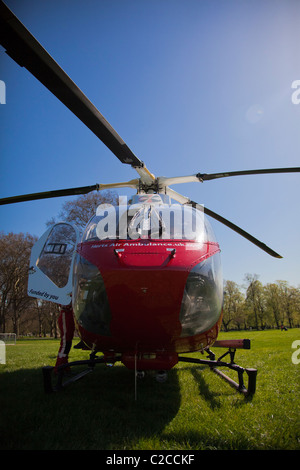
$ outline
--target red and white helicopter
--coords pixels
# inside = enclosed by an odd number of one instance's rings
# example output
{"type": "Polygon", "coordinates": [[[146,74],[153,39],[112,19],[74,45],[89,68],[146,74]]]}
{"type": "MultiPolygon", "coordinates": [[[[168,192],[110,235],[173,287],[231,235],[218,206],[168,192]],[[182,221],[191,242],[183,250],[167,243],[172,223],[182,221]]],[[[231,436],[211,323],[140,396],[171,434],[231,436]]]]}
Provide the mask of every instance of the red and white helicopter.
{"type": "Polygon", "coordinates": [[[270,173],[299,172],[300,168],[279,168],[173,177],[155,177],[130,149],[96,108],[2,1],[0,5],[0,42],[12,59],[26,68],[84,123],[112,152],[123,164],[130,165],[140,176],[130,181],[113,184],[101,184],[5,198],[0,200],[1,205],[54,197],[86,194],[91,191],[127,187],[135,189],[137,194],[129,201],[116,206],[99,207],[82,234],[72,224],[61,222],[48,229],[33,247],[31,256],[27,295],[65,305],[72,303],[77,330],[86,350],[91,351],[87,361],[70,362],[69,366],[87,364],[88,368],[64,383],[62,365],[56,386],[52,385],[52,367],[43,368],[46,392],[60,389],[89,372],[99,363],[112,364],[120,360],[127,368],[135,370],[135,377],[148,370],[156,370],[160,379],[180,361],[205,364],[245,395],[254,394],[256,386],[256,369],[244,369],[233,362],[236,348],[250,349],[250,340],[217,341],[222,319],[223,287],[220,259],[220,249],[206,216],[212,217],[247,239],[272,256],[282,258],[276,252],[239,227],[207,208],[174,191],[169,186],[177,183],[200,182],[226,177],[270,173]],[[220,371],[219,366],[237,371],[239,382],[235,382],[220,371]],[[208,355],[206,359],[182,357],[181,353],[190,353],[198,350],[208,355]],[[211,346],[229,348],[217,361],[211,346]],[[246,370],[249,384],[244,384],[243,375],[246,370]],[[230,357],[229,363],[222,360],[228,353],[230,357]]]}

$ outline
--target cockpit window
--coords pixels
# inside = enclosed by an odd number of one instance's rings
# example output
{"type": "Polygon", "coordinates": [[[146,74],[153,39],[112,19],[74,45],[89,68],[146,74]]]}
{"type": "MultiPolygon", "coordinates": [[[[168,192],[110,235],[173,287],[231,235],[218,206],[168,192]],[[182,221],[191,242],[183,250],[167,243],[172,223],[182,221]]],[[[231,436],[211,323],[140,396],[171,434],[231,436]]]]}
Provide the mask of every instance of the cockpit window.
{"type": "Polygon", "coordinates": [[[165,204],[156,205],[150,204],[134,204],[130,206],[110,206],[97,211],[97,215],[91,219],[84,232],[82,242],[93,240],[118,239],[175,239],[194,240],[199,242],[210,241],[215,241],[212,230],[202,211],[187,205],[171,204],[173,205],[165,204]]]}

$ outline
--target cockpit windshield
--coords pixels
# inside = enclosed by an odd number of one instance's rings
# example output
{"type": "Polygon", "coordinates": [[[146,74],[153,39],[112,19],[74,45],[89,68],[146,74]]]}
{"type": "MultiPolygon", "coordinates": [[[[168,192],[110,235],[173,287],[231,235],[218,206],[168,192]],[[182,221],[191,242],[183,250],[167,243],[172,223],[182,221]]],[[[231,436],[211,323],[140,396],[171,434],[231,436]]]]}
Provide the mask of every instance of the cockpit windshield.
{"type": "Polygon", "coordinates": [[[214,235],[209,223],[204,216],[204,212],[188,205],[172,204],[134,204],[130,206],[124,205],[115,206],[107,205],[102,208],[98,208],[97,215],[91,219],[86,228],[83,235],[82,242],[94,240],[117,239],[160,239],[193,240],[198,242],[215,241],[214,235]]]}

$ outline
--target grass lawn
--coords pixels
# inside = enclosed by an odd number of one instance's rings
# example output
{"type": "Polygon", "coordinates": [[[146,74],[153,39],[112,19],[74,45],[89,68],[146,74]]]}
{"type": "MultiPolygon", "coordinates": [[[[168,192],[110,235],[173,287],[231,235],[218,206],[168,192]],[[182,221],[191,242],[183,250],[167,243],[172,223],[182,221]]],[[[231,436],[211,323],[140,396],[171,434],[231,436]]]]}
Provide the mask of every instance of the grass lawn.
{"type": "MultiPolygon", "coordinates": [[[[0,364],[0,449],[15,450],[95,449],[100,450],[209,450],[300,450],[300,401],[299,397],[300,365],[292,363],[292,342],[300,339],[300,329],[293,329],[285,332],[279,330],[221,333],[219,339],[251,338],[251,350],[237,350],[236,361],[240,366],[258,368],[256,395],[251,399],[246,399],[206,367],[181,362],[170,371],[166,383],[160,384],[150,375],[138,382],[136,402],[134,392],[134,373],[120,364],[110,368],[99,364],[93,372],[60,393],[44,394],[41,368],[45,365],[54,365],[60,341],[49,339],[34,339],[18,340],[16,346],[6,346],[6,364],[0,364]]],[[[84,359],[88,357],[88,352],[71,349],[70,360],[84,359]]],[[[226,350],[214,348],[217,358],[226,350]]],[[[190,356],[204,358],[201,354],[194,354],[190,356]]]]}

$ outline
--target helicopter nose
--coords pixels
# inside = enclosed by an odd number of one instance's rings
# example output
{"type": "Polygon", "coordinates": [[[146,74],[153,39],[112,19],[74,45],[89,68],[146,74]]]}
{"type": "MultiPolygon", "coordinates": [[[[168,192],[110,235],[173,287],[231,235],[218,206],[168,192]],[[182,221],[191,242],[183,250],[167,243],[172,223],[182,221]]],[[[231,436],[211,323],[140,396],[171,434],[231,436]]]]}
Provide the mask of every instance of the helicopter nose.
{"type": "Polygon", "coordinates": [[[153,346],[153,337],[157,347],[170,342],[181,333],[181,324],[179,319],[180,309],[186,278],[186,273],[178,271],[165,271],[153,270],[125,270],[107,281],[106,286],[112,317],[110,325],[112,336],[125,338],[132,344],[141,343],[147,348],[147,342],[153,346]]]}
{"type": "MultiPolygon", "coordinates": [[[[177,342],[193,333],[198,334],[201,323],[197,318],[203,316],[203,303],[200,298],[196,299],[198,308],[191,311],[193,304],[192,300],[201,289],[200,297],[205,296],[208,288],[213,280],[209,273],[216,268],[210,262],[206,264],[208,270],[205,276],[201,260],[207,259],[219,250],[216,244],[185,243],[181,241],[145,242],[141,240],[136,242],[129,241],[112,241],[83,243],[78,249],[78,253],[94,267],[90,279],[86,285],[87,295],[95,309],[89,309],[89,317],[95,318],[99,324],[98,341],[112,346],[115,351],[124,352],[137,349],[145,352],[163,350],[173,351],[177,342]],[[101,320],[103,325],[99,323],[99,301],[98,289],[104,296],[101,301],[101,320]]],[[[78,297],[84,294],[81,284],[87,276],[86,267],[83,266],[82,281],[78,282],[78,297]]],[[[83,312],[85,312],[86,298],[82,298],[83,312]]],[[[207,320],[209,320],[210,303],[207,308],[207,320]]],[[[90,331],[97,334],[93,327],[90,331]]]]}

